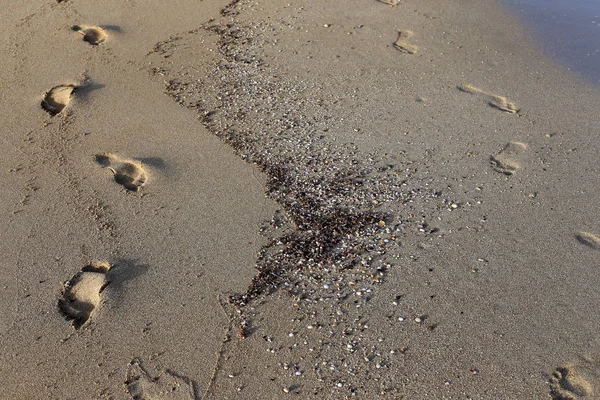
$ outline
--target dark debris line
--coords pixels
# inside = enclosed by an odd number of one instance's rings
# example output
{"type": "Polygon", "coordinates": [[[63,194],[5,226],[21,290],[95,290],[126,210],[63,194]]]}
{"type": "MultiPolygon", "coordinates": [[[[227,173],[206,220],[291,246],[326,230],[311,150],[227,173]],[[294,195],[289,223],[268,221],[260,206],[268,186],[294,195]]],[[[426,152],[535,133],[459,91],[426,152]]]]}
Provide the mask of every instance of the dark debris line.
{"type": "MultiPolygon", "coordinates": [[[[218,35],[221,58],[214,73],[202,83],[186,83],[185,79],[172,79],[166,83],[166,92],[178,102],[203,114],[202,120],[208,129],[227,143],[244,159],[259,166],[268,177],[268,194],[284,209],[294,228],[281,236],[272,238],[270,243],[260,251],[257,262],[258,273],[245,293],[231,296],[230,303],[242,307],[260,295],[274,292],[284,283],[294,291],[299,290],[298,283],[307,279],[319,280],[320,274],[315,272],[327,269],[344,270],[366,261],[371,265],[382,263],[388,246],[398,246],[397,237],[401,225],[398,216],[380,209],[386,202],[407,203],[417,194],[402,187],[408,175],[403,171],[379,165],[375,156],[361,154],[355,145],[335,145],[324,140],[323,126],[327,126],[327,118],[318,114],[302,97],[304,82],[285,81],[273,75],[274,71],[258,55],[262,44],[254,29],[228,24],[206,26],[204,30],[218,35]],[[215,99],[200,96],[213,92],[215,99]]],[[[238,14],[239,1],[235,0],[220,13],[228,17],[238,14]]],[[[157,44],[153,51],[160,54],[174,45],[168,41],[157,44]]],[[[278,223],[272,220],[273,229],[278,223]]]]}

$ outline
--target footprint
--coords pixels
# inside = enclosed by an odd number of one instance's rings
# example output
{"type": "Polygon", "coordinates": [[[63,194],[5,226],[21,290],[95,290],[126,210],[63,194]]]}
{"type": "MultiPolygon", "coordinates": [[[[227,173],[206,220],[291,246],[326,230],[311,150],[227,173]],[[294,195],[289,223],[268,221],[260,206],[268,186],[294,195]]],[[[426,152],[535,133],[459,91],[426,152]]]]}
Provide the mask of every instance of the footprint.
{"type": "Polygon", "coordinates": [[[577,240],[581,243],[590,247],[597,250],[600,250],[600,236],[595,235],[591,233],[585,232],[578,232],[575,236],[577,240]]]}
{"type": "Polygon", "coordinates": [[[124,186],[127,190],[136,191],[140,189],[147,181],[147,174],[141,163],[130,160],[123,159],[116,155],[107,153],[105,154],[100,154],[95,156],[97,161],[101,166],[109,169],[113,172],[115,181],[124,186]]]}
{"type": "Polygon", "coordinates": [[[550,387],[550,396],[555,400],[564,400],[591,399],[593,395],[594,391],[593,387],[590,381],[595,375],[592,369],[582,368],[572,363],[568,363],[554,370],[552,377],[549,381],[550,387]]]}
{"type": "Polygon", "coordinates": [[[469,84],[465,84],[463,85],[459,85],[457,88],[462,91],[471,94],[481,95],[487,99],[489,105],[496,108],[509,113],[517,113],[519,110],[515,103],[502,96],[491,94],[484,91],[469,84]]]}
{"type": "Polygon", "coordinates": [[[399,0],[377,0],[380,2],[385,4],[390,5],[393,7],[395,7],[399,4],[399,0]]]}
{"type": "Polygon", "coordinates": [[[186,378],[177,375],[169,371],[165,371],[158,377],[154,378],[143,368],[139,359],[135,359],[130,362],[125,383],[126,390],[133,400],[192,400],[196,399],[193,382],[186,378]]]}
{"type": "Polygon", "coordinates": [[[106,40],[108,36],[105,31],[105,30],[101,28],[96,26],[74,25],[71,29],[83,35],[83,40],[88,43],[92,45],[98,45],[102,43],[106,40]]]}
{"type": "Polygon", "coordinates": [[[490,157],[490,163],[495,171],[508,175],[513,175],[520,166],[519,160],[521,153],[528,147],[525,143],[513,141],[515,142],[510,142],[500,151],[497,154],[490,157]]]}
{"type": "Polygon", "coordinates": [[[403,31],[399,31],[397,40],[394,44],[394,47],[398,50],[405,53],[412,54],[416,54],[418,47],[414,45],[408,43],[406,40],[413,36],[413,32],[408,30],[403,31]]]}
{"type": "Polygon", "coordinates": [[[76,86],[71,84],[69,85],[62,85],[56,86],[49,90],[43,95],[43,99],[40,106],[52,116],[54,116],[61,112],[70,102],[72,93],[76,90],[76,86]]]}
{"type": "Polygon", "coordinates": [[[112,266],[105,262],[95,262],[83,268],[68,281],[64,283],[61,290],[62,296],[58,301],[58,305],[59,309],[66,318],[73,321],[75,329],[81,328],[89,319],[93,311],[100,304],[100,294],[109,283],[106,278],[106,274],[112,266]]]}

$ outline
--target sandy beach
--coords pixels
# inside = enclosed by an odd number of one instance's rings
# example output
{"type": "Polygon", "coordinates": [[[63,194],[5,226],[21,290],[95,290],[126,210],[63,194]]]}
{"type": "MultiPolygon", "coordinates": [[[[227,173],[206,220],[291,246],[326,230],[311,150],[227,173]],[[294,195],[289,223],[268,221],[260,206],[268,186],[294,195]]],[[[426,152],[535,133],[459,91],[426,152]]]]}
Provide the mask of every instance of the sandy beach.
{"type": "Polygon", "coordinates": [[[541,52],[517,15],[495,0],[361,0],[281,3],[270,0],[139,1],[36,0],[6,5],[0,18],[2,107],[1,207],[0,330],[0,399],[593,399],[600,398],[600,269],[600,162],[600,90],[541,52]]]}

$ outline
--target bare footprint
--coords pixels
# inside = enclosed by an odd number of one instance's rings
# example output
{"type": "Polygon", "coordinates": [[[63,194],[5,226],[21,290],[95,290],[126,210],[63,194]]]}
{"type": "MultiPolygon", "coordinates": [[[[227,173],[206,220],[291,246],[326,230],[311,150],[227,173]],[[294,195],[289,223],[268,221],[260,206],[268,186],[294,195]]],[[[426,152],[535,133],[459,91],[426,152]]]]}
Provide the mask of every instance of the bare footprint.
{"type": "Polygon", "coordinates": [[[96,161],[102,166],[109,169],[113,172],[115,181],[124,186],[127,190],[136,191],[140,189],[147,181],[147,174],[141,163],[131,160],[127,160],[113,154],[105,153],[107,154],[102,154],[96,155],[96,161]]]}
{"type": "Polygon", "coordinates": [[[600,236],[592,234],[593,233],[583,232],[578,232],[575,236],[578,241],[583,244],[597,250],[600,250],[600,236]]]}
{"type": "Polygon", "coordinates": [[[72,84],[67,85],[62,85],[56,86],[46,92],[43,96],[41,107],[46,111],[52,116],[54,116],[61,112],[70,102],[72,93],[76,90],[76,86],[72,84]]]}
{"type": "Polygon", "coordinates": [[[414,45],[408,43],[407,39],[413,36],[413,32],[408,30],[403,31],[399,31],[398,38],[394,44],[394,47],[398,50],[405,53],[412,54],[416,54],[418,47],[414,45]]]}
{"type": "Polygon", "coordinates": [[[520,166],[519,160],[521,153],[528,147],[525,143],[513,141],[515,142],[510,142],[500,151],[496,154],[490,157],[490,163],[495,171],[508,175],[513,175],[520,166]]]}
{"type": "Polygon", "coordinates": [[[594,366],[592,362],[588,361],[584,364],[591,364],[581,366],[570,363],[565,364],[554,371],[552,377],[549,381],[550,385],[550,396],[555,400],[566,400],[589,399],[593,398],[594,392],[594,388],[591,382],[597,381],[597,375],[593,368],[594,366]]]}
{"type": "Polygon", "coordinates": [[[58,305],[59,309],[66,318],[73,321],[73,325],[77,329],[81,328],[89,319],[93,311],[100,304],[100,294],[108,284],[106,278],[106,274],[112,266],[105,262],[95,262],[83,268],[68,281],[64,283],[61,292],[62,296],[58,301],[58,305]]]}
{"type": "Polygon", "coordinates": [[[517,113],[519,110],[515,103],[502,96],[491,94],[480,89],[472,85],[468,84],[464,84],[457,87],[461,91],[471,94],[480,95],[487,99],[489,105],[496,108],[509,113],[517,113]]]}
{"type": "Polygon", "coordinates": [[[125,383],[126,390],[133,400],[192,400],[196,399],[193,382],[188,379],[168,371],[163,372],[159,377],[153,377],[143,368],[139,359],[135,359],[130,362],[125,383]]]}
{"type": "Polygon", "coordinates": [[[74,31],[79,33],[83,35],[83,40],[88,43],[92,45],[98,45],[102,43],[106,40],[108,36],[105,30],[101,28],[96,26],[75,25],[70,28],[74,31]]]}

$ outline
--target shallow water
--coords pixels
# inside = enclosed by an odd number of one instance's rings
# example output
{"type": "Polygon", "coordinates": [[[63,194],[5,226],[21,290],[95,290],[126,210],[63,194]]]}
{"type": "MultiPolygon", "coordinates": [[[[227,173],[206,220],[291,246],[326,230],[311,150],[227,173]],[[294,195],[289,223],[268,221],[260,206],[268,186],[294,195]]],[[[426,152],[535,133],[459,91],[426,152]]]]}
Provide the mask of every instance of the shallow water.
{"type": "Polygon", "coordinates": [[[530,26],[535,37],[544,51],[555,57],[573,71],[584,76],[600,87],[600,0],[501,0],[506,4],[521,14],[526,23],[530,26]]]}

